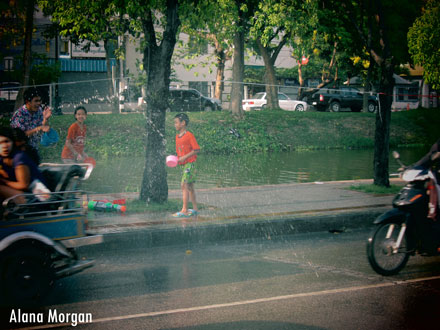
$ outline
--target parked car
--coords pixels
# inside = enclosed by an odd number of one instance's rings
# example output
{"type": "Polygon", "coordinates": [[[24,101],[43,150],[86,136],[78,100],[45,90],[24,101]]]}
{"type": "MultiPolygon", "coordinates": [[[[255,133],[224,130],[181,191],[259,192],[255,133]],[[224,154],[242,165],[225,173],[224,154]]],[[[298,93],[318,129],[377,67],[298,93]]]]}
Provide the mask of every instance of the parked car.
{"type": "MultiPolygon", "coordinates": [[[[346,86],[331,88],[328,87],[322,88],[312,94],[308,99],[308,103],[314,106],[319,111],[324,111],[328,110],[334,112],[339,112],[343,108],[349,108],[355,112],[360,112],[363,107],[363,94],[357,88],[346,86]]],[[[372,113],[376,111],[378,104],[377,96],[368,95],[368,112],[372,113]]]]}
{"type": "MultiPolygon", "coordinates": [[[[303,101],[295,100],[290,99],[287,95],[282,93],[278,93],[279,107],[284,110],[291,111],[306,111],[308,107],[307,103],[303,101]]],[[[242,102],[242,106],[244,111],[260,110],[267,108],[267,100],[265,92],[261,92],[256,94],[253,98],[249,99],[244,99],[242,102]]]]}
{"type": "Polygon", "coordinates": [[[4,82],[0,83],[0,98],[9,101],[15,101],[16,99],[21,85],[17,82],[4,82]]]}
{"type": "Polygon", "coordinates": [[[198,111],[212,111],[221,110],[221,104],[220,100],[213,98],[209,98],[204,96],[198,91],[194,89],[170,89],[169,104],[169,111],[177,112],[198,111]]]}

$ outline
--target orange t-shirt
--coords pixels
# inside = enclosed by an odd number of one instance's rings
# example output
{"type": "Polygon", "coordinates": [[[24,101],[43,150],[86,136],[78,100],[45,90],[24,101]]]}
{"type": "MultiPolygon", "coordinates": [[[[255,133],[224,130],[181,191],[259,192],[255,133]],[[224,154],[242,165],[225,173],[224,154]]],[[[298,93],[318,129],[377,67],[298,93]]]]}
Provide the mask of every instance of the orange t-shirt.
{"type": "MultiPolygon", "coordinates": [[[[187,131],[186,131],[184,135],[180,138],[178,133],[176,136],[176,152],[178,157],[181,157],[185,155],[194,150],[200,150],[200,148],[194,136],[191,132],[187,131]]],[[[185,163],[195,162],[197,158],[197,155],[193,155],[181,163],[179,162],[180,165],[187,164],[185,163]]]]}
{"type": "MultiPolygon", "coordinates": [[[[79,124],[75,122],[69,127],[67,136],[66,140],[69,140],[73,147],[75,151],[81,154],[83,154],[86,135],[86,127],[87,126],[83,125],[83,129],[80,128],[79,124]]],[[[75,159],[75,157],[66,144],[63,149],[61,157],[65,159],[75,159]]]]}

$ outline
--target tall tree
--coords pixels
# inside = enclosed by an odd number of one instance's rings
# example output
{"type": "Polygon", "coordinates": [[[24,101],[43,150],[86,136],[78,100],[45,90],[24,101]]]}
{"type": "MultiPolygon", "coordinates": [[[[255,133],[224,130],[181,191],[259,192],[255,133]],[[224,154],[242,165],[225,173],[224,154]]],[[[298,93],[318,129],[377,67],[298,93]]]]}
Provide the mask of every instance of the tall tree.
{"type": "Polygon", "coordinates": [[[409,51],[415,64],[421,65],[424,69],[424,79],[431,84],[434,89],[440,89],[440,54],[439,50],[440,38],[440,2],[436,0],[428,0],[424,8],[421,16],[417,18],[412,27],[409,29],[408,36],[409,51]]]}
{"type": "Polygon", "coordinates": [[[189,8],[183,6],[179,8],[178,0],[157,1],[154,5],[147,6],[141,1],[133,1],[129,0],[126,4],[126,12],[131,19],[138,22],[145,39],[142,44],[143,60],[143,66],[147,74],[146,98],[147,104],[146,115],[146,160],[141,187],[140,199],[147,202],[165,202],[168,197],[167,175],[165,167],[165,115],[168,103],[171,68],[171,61],[181,22],[179,16],[179,12],[184,14],[189,8]],[[157,30],[160,25],[161,30],[157,30]]]}
{"type": "Polygon", "coordinates": [[[341,81],[351,77],[355,74],[353,62],[351,58],[358,55],[363,49],[362,45],[359,45],[358,38],[351,33],[352,27],[348,26],[349,21],[346,14],[341,9],[337,2],[317,0],[319,2],[312,7],[312,3],[306,8],[307,12],[315,13],[314,20],[307,21],[308,15],[303,15],[299,19],[305,21],[304,24],[300,24],[296,31],[295,37],[292,38],[293,56],[299,59],[301,56],[306,55],[309,59],[308,63],[304,68],[299,60],[298,71],[299,69],[301,74],[304,69],[304,77],[319,79],[319,82],[316,88],[309,89],[304,86],[300,78],[300,87],[299,98],[304,100],[309,96],[325,85],[331,83],[338,85],[340,80],[341,81]]]}
{"type": "MultiPolygon", "coordinates": [[[[215,98],[221,99],[224,88],[224,84],[226,61],[232,59],[232,36],[233,38],[232,28],[235,22],[235,17],[230,10],[231,4],[231,0],[219,0],[215,1],[209,0],[199,0],[197,7],[192,11],[187,14],[190,14],[182,19],[182,31],[190,36],[190,42],[202,43],[207,41],[214,47],[214,64],[216,68],[215,98]]],[[[197,57],[198,61],[203,54],[192,51],[191,60],[197,57]]],[[[189,54],[186,53],[184,57],[189,57],[189,54]]],[[[211,66],[212,62],[207,64],[211,66]]],[[[198,65],[201,65],[199,60],[198,65]]]]}
{"type": "MultiPolygon", "coordinates": [[[[167,175],[165,167],[165,113],[168,106],[168,102],[171,67],[171,61],[181,22],[180,15],[185,16],[190,12],[197,1],[159,0],[151,2],[147,2],[140,0],[102,0],[99,6],[110,20],[117,21],[122,20],[126,22],[124,26],[129,27],[129,32],[137,37],[142,37],[141,50],[143,57],[143,67],[147,74],[146,91],[146,101],[147,105],[145,113],[146,141],[146,161],[141,186],[140,199],[147,202],[165,202],[168,197],[167,175]]],[[[85,1],[75,5],[87,12],[90,2],[85,1]]],[[[92,22],[99,19],[100,11],[96,11],[90,19],[92,22]]],[[[96,33],[103,33],[107,31],[104,25],[100,26],[96,33]]],[[[68,16],[70,8],[64,10],[68,16]]],[[[81,28],[74,25],[74,29],[81,28]]]]}
{"type": "MultiPolygon", "coordinates": [[[[11,44],[16,45],[22,43],[24,39],[22,71],[22,76],[20,79],[23,86],[28,86],[30,83],[30,77],[32,57],[32,36],[34,28],[34,22],[35,0],[12,0],[0,5],[1,12],[0,13],[0,34],[2,46],[8,48],[11,44]]],[[[15,108],[20,107],[23,103],[23,89],[20,89],[15,102],[15,108]]]]}
{"type": "Polygon", "coordinates": [[[258,50],[264,61],[265,65],[265,74],[267,98],[268,98],[267,105],[270,108],[279,108],[277,82],[275,74],[275,63],[281,50],[288,42],[292,45],[295,45],[293,53],[300,58],[305,55],[304,51],[309,49],[313,42],[308,39],[317,23],[316,0],[302,1],[280,0],[265,0],[259,2],[252,20],[252,26],[250,30],[250,37],[255,40],[258,50]]]}
{"type": "Polygon", "coordinates": [[[58,38],[58,34],[69,38],[70,41],[75,44],[84,44],[86,49],[93,43],[103,42],[106,56],[108,87],[108,91],[112,105],[112,112],[118,113],[118,102],[114,96],[117,94],[117,88],[112,83],[112,73],[111,58],[115,56],[114,51],[117,46],[117,42],[118,36],[122,36],[126,29],[124,25],[124,20],[112,6],[110,0],[98,0],[94,1],[82,0],[38,0],[38,3],[46,15],[50,15],[56,26],[51,28],[53,38],[58,38]]]}
{"type": "MultiPolygon", "coordinates": [[[[366,0],[355,3],[348,0],[343,2],[344,13],[351,23],[357,36],[362,39],[367,50],[380,69],[379,98],[379,109],[376,114],[375,144],[374,157],[374,184],[381,186],[389,186],[389,146],[391,111],[394,82],[393,74],[396,65],[408,62],[409,56],[407,47],[406,36],[409,28],[420,11],[421,1],[405,0],[366,0]]],[[[335,6],[340,6],[341,2],[335,2],[335,6]]]]}
{"type": "Polygon", "coordinates": [[[234,116],[239,117],[243,116],[242,102],[243,98],[244,65],[245,35],[248,29],[248,8],[245,0],[234,0],[236,6],[232,7],[236,16],[236,21],[233,40],[233,56],[231,96],[231,111],[234,116]]]}

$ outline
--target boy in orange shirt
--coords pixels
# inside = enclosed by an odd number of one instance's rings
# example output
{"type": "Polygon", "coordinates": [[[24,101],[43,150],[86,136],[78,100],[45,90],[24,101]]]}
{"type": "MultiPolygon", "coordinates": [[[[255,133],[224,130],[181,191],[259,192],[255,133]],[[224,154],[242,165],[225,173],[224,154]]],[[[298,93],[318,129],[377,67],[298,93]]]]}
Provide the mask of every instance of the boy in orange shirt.
{"type": "Polygon", "coordinates": [[[187,131],[187,127],[189,123],[189,119],[187,115],[183,113],[178,113],[174,119],[174,125],[178,133],[176,136],[176,152],[179,159],[179,163],[183,168],[181,184],[183,204],[181,211],[172,215],[175,217],[189,217],[198,214],[198,209],[196,201],[196,196],[194,188],[194,184],[196,180],[196,169],[195,164],[200,148],[194,136],[191,132],[187,131]],[[188,198],[192,203],[194,209],[188,209],[188,198]]]}

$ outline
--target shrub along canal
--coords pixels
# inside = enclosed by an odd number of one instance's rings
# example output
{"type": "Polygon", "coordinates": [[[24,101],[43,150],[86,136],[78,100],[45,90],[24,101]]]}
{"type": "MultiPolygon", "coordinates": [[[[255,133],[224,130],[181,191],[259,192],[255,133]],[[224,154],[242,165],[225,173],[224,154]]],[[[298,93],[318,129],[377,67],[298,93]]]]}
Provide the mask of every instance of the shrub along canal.
{"type": "MultiPolygon", "coordinates": [[[[373,166],[374,152],[371,148],[367,150],[329,150],[294,152],[222,155],[200,155],[198,159],[198,180],[196,184],[197,189],[204,188],[229,187],[274,184],[298,183],[322,181],[366,179],[373,178],[373,166]]],[[[137,156],[97,160],[97,166],[89,179],[83,183],[83,190],[98,193],[138,192],[140,188],[145,161],[143,157],[137,156]]],[[[404,163],[410,164],[418,160],[430,147],[398,150],[404,163]]],[[[180,168],[167,168],[169,189],[180,189],[180,168]]],[[[399,166],[395,160],[390,157],[390,173],[396,173],[399,166]]]]}

